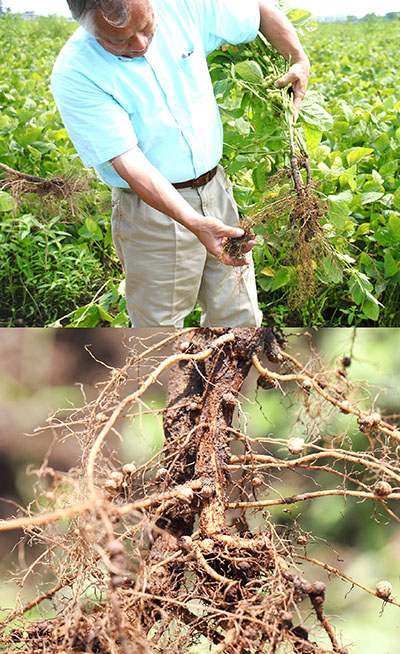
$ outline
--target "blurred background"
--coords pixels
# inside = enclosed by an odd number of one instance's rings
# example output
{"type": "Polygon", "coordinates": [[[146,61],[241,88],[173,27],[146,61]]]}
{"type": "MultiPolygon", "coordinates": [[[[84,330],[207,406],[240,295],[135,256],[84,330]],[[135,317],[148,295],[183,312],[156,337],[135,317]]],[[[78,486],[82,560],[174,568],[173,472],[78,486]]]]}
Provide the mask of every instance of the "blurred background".
{"type": "MultiPolygon", "coordinates": [[[[50,465],[58,470],[69,470],[79,461],[80,449],[73,438],[58,443],[53,429],[35,431],[56,411],[60,419],[94,399],[115,368],[122,367],[134,349],[139,352],[168,335],[168,330],[83,329],[78,330],[2,329],[0,336],[0,520],[17,514],[16,506],[27,506],[33,499],[34,470],[48,457],[50,465]]],[[[382,578],[392,582],[394,599],[400,600],[400,533],[397,523],[381,512],[369,501],[363,502],[356,498],[328,497],[284,507],[274,507],[270,515],[276,524],[289,525],[298,523],[304,532],[313,532],[314,536],[307,549],[307,555],[326,562],[371,588],[382,578]]],[[[358,406],[382,411],[385,415],[400,415],[400,331],[395,329],[324,329],[317,332],[286,330],[290,354],[305,362],[319,357],[327,369],[335,370],[345,356],[352,360],[347,370],[348,379],[360,386],[358,406]]],[[[329,581],[327,607],[352,654],[398,654],[400,639],[400,614],[398,608],[387,604],[336,578],[330,580],[325,570],[304,565],[304,577],[329,581]]],[[[267,391],[256,389],[256,375],[250,375],[242,392],[242,411],[238,423],[251,436],[270,436],[284,440],[297,435],[309,440],[314,437],[313,428],[303,411],[303,404],[282,389],[267,391]]],[[[117,446],[121,462],[143,462],[163,446],[162,418],[156,411],[164,406],[168,372],[146,394],[139,416],[125,422],[120,429],[123,441],[117,446]]],[[[13,607],[17,588],[11,583],[5,583],[16,568],[26,566],[31,555],[21,532],[0,533],[0,607],[13,607]]],[[[357,445],[357,439],[367,439],[359,432],[355,418],[322,409],[317,422],[322,433],[344,435],[357,445]]],[[[339,482],[321,477],[316,480],[292,472],[277,475],[271,484],[283,497],[322,486],[333,487],[339,482]]],[[[148,364],[141,364],[140,369],[133,369],[123,392],[131,392],[139,377],[146,373],[148,364]]],[[[38,580],[33,578],[24,591],[23,602],[36,597],[38,580]]],[[[253,530],[262,529],[260,514],[251,517],[250,525],[253,530]]],[[[160,352],[163,356],[172,352],[171,343],[160,352]]],[[[43,606],[40,613],[31,612],[30,617],[45,616],[43,606]]],[[[279,446],[272,452],[279,454],[279,446]]]]}

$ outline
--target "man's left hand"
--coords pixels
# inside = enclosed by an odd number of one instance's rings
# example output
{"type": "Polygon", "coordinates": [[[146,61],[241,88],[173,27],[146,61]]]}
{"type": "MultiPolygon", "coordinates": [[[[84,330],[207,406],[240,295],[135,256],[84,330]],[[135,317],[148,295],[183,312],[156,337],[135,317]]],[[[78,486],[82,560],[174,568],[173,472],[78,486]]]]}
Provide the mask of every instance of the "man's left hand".
{"type": "Polygon", "coordinates": [[[283,88],[290,84],[292,85],[293,93],[293,100],[295,111],[293,120],[296,122],[300,112],[301,104],[306,93],[310,71],[310,65],[307,58],[303,61],[292,65],[284,76],[275,81],[274,85],[278,88],[283,88]]]}

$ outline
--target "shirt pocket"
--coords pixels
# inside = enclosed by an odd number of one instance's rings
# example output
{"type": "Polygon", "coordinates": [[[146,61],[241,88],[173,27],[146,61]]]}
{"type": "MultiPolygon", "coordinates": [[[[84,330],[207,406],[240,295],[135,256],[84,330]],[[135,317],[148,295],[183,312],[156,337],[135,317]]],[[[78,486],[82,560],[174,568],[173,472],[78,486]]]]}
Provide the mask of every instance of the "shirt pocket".
{"type": "Polygon", "coordinates": [[[209,93],[212,88],[211,80],[209,75],[206,57],[203,48],[199,44],[189,48],[182,53],[180,58],[177,63],[183,87],[187,95],[189,100],[198,99],[202,98],[209,93]]]}

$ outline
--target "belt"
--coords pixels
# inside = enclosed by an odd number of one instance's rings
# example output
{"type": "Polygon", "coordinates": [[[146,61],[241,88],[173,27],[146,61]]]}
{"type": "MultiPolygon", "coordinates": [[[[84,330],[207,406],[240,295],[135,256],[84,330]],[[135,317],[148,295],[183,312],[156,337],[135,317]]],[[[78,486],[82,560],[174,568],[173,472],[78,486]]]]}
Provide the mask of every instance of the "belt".
{"type": "Polygon", "coordinates": [[[206,185],[215,175],[217,171],[217,165],[216,167],[200,176],[197,178],[185,181],[171,184],[177,189],[186,188],[197,188],[206,185]]]}

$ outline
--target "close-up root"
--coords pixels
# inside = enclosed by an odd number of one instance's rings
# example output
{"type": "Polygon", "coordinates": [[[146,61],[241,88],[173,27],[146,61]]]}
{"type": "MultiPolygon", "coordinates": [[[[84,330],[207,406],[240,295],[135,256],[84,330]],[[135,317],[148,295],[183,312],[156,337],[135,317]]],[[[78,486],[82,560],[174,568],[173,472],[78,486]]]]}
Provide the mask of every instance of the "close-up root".
{"type": "Polygon", "coordinates": [[[123,369],[114,370],[95,398],[64,421],[56,415],[48,420],[59,441],[79,440],[81,451],[80,463],[67,472],[58,473],[46,463],[39,469],[35,503],[14,517],[0,522],[0,532],[21,530],[38,554],[21,576],[15,606],[2,614],[0,650],[10,652],[182,653],[273,654],[348,654],[345,635],[338,633],[329,602],[330,576],[337,576],[393,606],[400,605],[382,580],[375,591],[307,554],[305,547],[310,539],[297,524],[279,525],[268,512],[269,507],[305,504],[318,497],[340,495],[377,504],[390,522],[399,520],[395,512],[400,476],[398,453],[400,430],[376,410],[361,408],[343,364],[333,370],[322,368],[318,359],[304,363],[288,352],[283,336],[267,328],[253,329],[186,329],[147,348],[143,354],[133,352],[123,369]],[[318,416],[319,428],[306,441],[297,436],[285,441],[268,436],[249,436],[241,418],[244,387],[250,376],[256,380],[257,394],[299,391],[311,428],[318,416]],[[165,371],[169,376],[165,406],[161,411],[165,444],[145,462],[119,460],[109,442],[113,437],[123,438],[123,424],[139,414],[147,392],[163,382],[165,371]],[[285,470],[305,474],[304,480],[323,469],[326,486],[290,495],[274,490],[274,480],[285,470]],[[335,413],[356,419],[366,449],[354,448],[350,437],[323,434],[323,423],[335,413]],[[21,594],[28,575],[43,578],[35,598],[24,602],[21,594]],[[49,617],[30,618],[28,613],[41,611],[45,604],[53,611],[49,617]],[[161,349],[174,341],[174,353],[160,355],[161,349]],[[133,373],[147,361],[146,372],[138,377],[133,373]]]}

